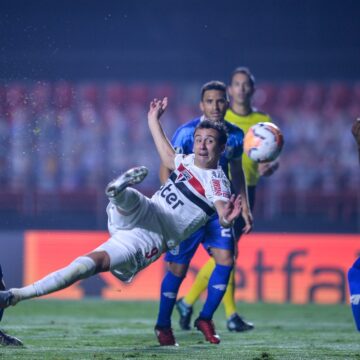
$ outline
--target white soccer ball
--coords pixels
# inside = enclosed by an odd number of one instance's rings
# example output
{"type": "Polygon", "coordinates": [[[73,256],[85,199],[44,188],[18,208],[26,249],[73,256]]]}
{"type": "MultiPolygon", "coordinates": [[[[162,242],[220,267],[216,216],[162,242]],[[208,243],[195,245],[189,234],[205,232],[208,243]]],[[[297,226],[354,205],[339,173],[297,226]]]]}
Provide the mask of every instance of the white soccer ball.
{"type": "Polygon", "coordinates": [[[272,123],[268,122],[262,122],[254,125],[248,130],[245,136],[244,141],[244,150],[247,155],[254,161],[259,163],[268,162],[275,160],[279,155],[282,149],[284,143],[283,136],[280,129],[272,123]]]}

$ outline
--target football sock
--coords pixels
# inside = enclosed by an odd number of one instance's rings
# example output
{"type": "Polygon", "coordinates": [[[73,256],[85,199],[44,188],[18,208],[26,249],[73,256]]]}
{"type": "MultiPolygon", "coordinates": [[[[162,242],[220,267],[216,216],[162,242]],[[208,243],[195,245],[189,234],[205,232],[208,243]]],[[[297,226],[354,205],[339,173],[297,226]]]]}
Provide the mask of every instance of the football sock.
{"type": "Polygon", "coordinates": [[[22,300],[44,295],[60,290],[69,286],[77,281],[88,277],[94,274],[96,269],[96,264],[90,257],[82,256],[75,260],[66,267],[52,273],[40,280],[30,285],[17,289],[11,289],[11,291],[14,295],[16,302],[22,300]]]}
{"type": "Polygon", "coordinates": [[[116,196],[108,199],[118,208],[122,215],[130,215],[139,208],[140,203],[140,199],[139,192],[136,190],[132,188],[126,188],[116,196]]]}
{"type": "Polygon", "coordinates": [[[226,318],[230,318],[232,315],[236,313],[236,307],[234,297],[235,283],[234,268],[231,272],[229,280],[226,291],[222,300],[223,305],[225,310],[226,318]]]}
{"type": "Polygon", "coordinates": [[[175,276],[172,272],[168,271],[163,279],[161,287],[160,302],[158,317],[156,325],[160,327],[167,327],[165,328],[171,327],[171,315],[175,304],[178,291],[181,284],[184,278],[182,277],[175,276]]]}
{"type": "Polygon", "coordinates": [[[233,266],[228,266],[224,265],[216,264],[215,268],[210,278],[208,286],[208,293],[206,301],[202,310],[199,317],[208,320],[212,319],[213,315],[221,301],[224,295],[229,279],[233,266]]]}
{"type": "Polygon", "coordinates": [[[358,331],[360,331],[360,258],[358,258],[348,272],[348,278],[350,294],[350,302],[355,323],[358,331]]]}
{"type": "Polygon", "coordinates": [[[183,300],[187,305],[192,306],[198,299],[203,291],[207,288],[209,280],[210,277],[215,267],[215,262],[213,258],[211,257],[202,267],[199,271],[191,288],[183,300]]]}

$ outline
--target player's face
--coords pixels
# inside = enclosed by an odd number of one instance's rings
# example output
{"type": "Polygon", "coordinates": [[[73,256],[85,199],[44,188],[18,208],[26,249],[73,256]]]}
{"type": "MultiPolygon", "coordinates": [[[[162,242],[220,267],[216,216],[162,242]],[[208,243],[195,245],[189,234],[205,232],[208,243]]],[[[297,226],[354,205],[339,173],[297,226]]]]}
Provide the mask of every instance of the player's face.
{"type": "Polygon", "coordinates": [[[226,97],[226,93],[220,90],[207,90],[204,94],[201,102],[200,103],[200,108],[204,115],[206,119],[213,121],[219,121],[223,120],[227,109],[229,104],[226,97]]]}
{"type": "Polygon", "coordinates": [[[230,85],[228,89],[229,94],[233,102],[240,105],[248,105],[251,103],[251,99],[254,93],[254,88],[247,74],[242,73],[238,73],[234,75],[234,76],[230,85]]]}
{"type": "Polygon", "coordinates": [[[193,151],[195,155],[195,165],[201,168],[210,169],[217,168],[218,162],[221,154],[224,150],[224,145],[220,145],[218,140],[219,136],[218,130],[212,129],[197,129],[194,135],[194,147],[193,151]]]}

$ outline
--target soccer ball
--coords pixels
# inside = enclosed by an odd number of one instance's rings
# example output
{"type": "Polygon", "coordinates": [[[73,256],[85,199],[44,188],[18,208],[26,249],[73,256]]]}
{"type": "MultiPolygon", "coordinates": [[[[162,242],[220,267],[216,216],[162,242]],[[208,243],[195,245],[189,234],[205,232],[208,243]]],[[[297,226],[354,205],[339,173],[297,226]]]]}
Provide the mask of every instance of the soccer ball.
{"type": "Polygon", "coordinates": [[[244,150],[247,155],[254,161],[259,163],[268,162],[275,160],[279,155],[282,149],[284,143],[283,136],[279,128],[275,125],[269,122],[261,122],[252,126],[247,132],[244,139],[244,150]]]}

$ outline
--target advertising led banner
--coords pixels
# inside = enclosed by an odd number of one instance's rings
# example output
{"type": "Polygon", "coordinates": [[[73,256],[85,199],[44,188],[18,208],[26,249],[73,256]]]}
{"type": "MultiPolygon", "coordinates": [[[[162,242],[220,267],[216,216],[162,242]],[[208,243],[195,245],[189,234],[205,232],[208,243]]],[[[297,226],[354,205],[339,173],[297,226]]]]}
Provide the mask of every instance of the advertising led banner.
{"type": "MultiPolygon", "coordinates": [[[[348,269],[360,254],[360,235],[326,234],[285,234],[255,233],[243,237],[240,243],[236,269],[236,299],[240,301],[253,302],[257,301],[282,303],[286,302],[302,304],[307,303],[347,303],[348,295],[347,282],[346,278],[348,269]]],[[[24,284],[32,283],[51,272],[65,266],[77,257],[91,251],[108,239],[108,232],[27,231],[24,237],[24,284]]],[[[131,284],[124,284],[109,273],[103,273],[48,296],[57,298],[78,299],[88,295],[99,296],[108,299],[131,300],[159,300],[160,284],[166,270],[165,264],[162,257],[137,275],[131,284]]],[[[191,285],[197,272],[209,257],[201,246],[192,261],[188,274],[181,287],[179,296],[184,295],[191,285]]]]}

